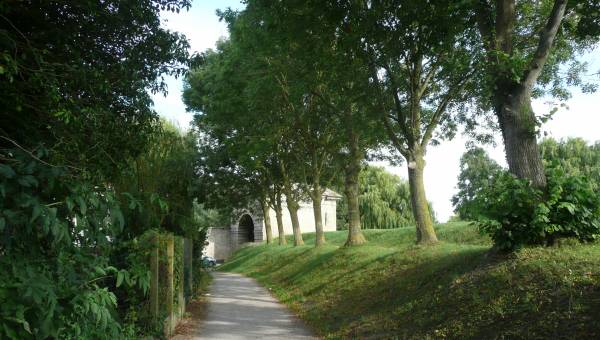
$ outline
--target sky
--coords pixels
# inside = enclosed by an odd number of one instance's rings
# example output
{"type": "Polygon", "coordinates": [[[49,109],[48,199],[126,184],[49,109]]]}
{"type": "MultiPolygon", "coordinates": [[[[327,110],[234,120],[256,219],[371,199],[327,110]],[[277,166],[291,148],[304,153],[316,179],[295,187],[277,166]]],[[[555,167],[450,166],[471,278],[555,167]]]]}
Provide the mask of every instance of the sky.
{"type": "MultiPolygon", "coordinates": [[[[459,173],[459,163],[460,157],[466,149],[465,144],[470,140],[459,134],[453,140],[443,142],[437,146],[430,146],[426,155],[425,184],[427,197],[432,203],[438,220],[443,223],[454,213],[450,199],[456,192],[456,184],[459,173]]],[[[215,10],[230,7],[234,9],[243,9],[241,2],[233,0],[196,0],[189,11],[177,14],[166,12],[161,15],[163,25],[169,29],[185,34],[191,45],[190,53],[200,52],[213,47],[218,40],[227,36],[227,29],[225,23],[219,21],[215,10]]],[[[574,89],[572,98],[565,103],[566,107],[559,110],[542,128],[543,133],[550,137],[561,139],[571,137],[580,137],[590,142],[600,141],[600,93],[584,94],[574,89]]],[[[157,95],[153,97],[157,112],[183,129],[188,129],[193,115],[187,112],[181,98],[182,86],[182,79],[167,78],[168,96],[157,95]]],[[[505,155],[500,136],[498,133],[496,146],[489,145],[483,146],[494,160],[506,167],[505,155]]],[[[584,57],[590,64],[590,71],[597,72],[600,68],[600,48],[584,57]]],[[[553,106],[548,104],[548,99],[540,99],[533,102],[534,111],[539,115],[550,112],[553,106]]],[[[388,171],[407,179],[406,166],[392,167],[385,163],[375,163],[385,167],[388,171]]]]}

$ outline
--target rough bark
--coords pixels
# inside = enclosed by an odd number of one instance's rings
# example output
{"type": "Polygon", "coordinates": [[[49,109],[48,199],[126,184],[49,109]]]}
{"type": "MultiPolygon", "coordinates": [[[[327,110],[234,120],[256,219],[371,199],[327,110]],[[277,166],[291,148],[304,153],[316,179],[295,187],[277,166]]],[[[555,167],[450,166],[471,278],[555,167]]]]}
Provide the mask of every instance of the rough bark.
{"type": "Polygon", "coordinates": [[[270,217],[269,212],[269,207],[266,201],[266,199],[262,199],[260,203],[263,214],[263,218],[265,226],[266,238],[267,245],[272,243],[272,229],[270,217]]]}
{"type": "Polygon", "coordinates": [[[565,14],[567,4],[567,0],[555,0],[552,11],[547,19],[545,27],[540,31],[538,45],[529,65],[518,81],[514,81],[511,72],[507,73],[505,65],[495,57],[497,51],[501,51],[508,55],[512,55],[514,46],[513,38],[516,19],[515,0],[497,0],[495,12],[487,2],[480,1],[476,7],[479,29],[484,40],[484,45],[488,53],[488,61],[491,66],[490,70],[495,80],[493,93],[494,107],[500,126],[505,144],[506,156],[510,172],[521,178],[530,180],[533,185],[542,189],[546,187],[546,181],[543,164],[538,149],[535,131],[536,119],[531,106],[531,92],[550,54],[555,38],[565,14]],[[489,22],[493,20],[493,25],[489,22]]]}
{"type": "Polygon", "coordinates": [[[276,196],[275,203],[274,202],[275,208],[276,218],[278,230],[278,236],[279,238],[278,243],[279,245],[283,245],[287,244],[283,223],[282,205],[281,202],[281,194],[277,192],[276,196]]]}
{"type": "Polygon", "coordinates": [[[314,220],[315,218],[315,229],[316,233],[315,238],[315,246],[320,246],[325,244],[325,237],[323,228],[322,213],[322,191],[319,184],[315,183],[313,186],[313,193],[312,197],[314,220]]]}
{"type": "Polygon", "coordinates": [[[351,246],[363,244],[367,241],[366,240],[361,230],[360,214],[359,209],[359,202],[358,198],[359,192],[359,187],[358,178],[360,171],[362,156],[358,146],[358,136],[351,130],[348,135],[350,144],[350,155],[348,163],[346,167],[345,192],[348,202],[348,218],[349,224],[348,237],[345,246],[351,246]]]}
{"type": "Polygon", "coordinates": [[[530,96],[527,90],[519,87],[509,95],[502,99],[501,104],[497,107],[498,117],[505,147],[506,158],[511,172],[518,177],[531,180],[533,185],[539,188],[546,188],[546,180],[544,168],[538,146],[536,132],[536,118],[531,106],[530,96]]]}
{"type": "Polygon", "coordinates": [[[286,197],[286,204],[291,218],[294,240],[294,246],[304,245],[298,217],[298,211],[300,207],[298,202],[295,197],[296,197],[294,190],[293,185],[290,179],[287,175],[287,170],[285,164],[281,161],[280,166],[283,178],[283,191],[286,197]]]}
{"type": "Polygon", "coordinates": [[[425,162],[421,153],[409,158],[408,167],[409,186],[410,188],[413,215],[415,219],[416,225],[417,244],[427,245],[436,243],[438,241],[436,235],[433,225],[425,192],[423,177],[425,162]]]}
{"type": "Polygon", "coordinates": [[[299,204],[293,199],[286,195],[286,200],[288,211],[289,211],[292,224],[294,239],[294,246],[305,245],[303,240],[298,217],[299,204]]]}

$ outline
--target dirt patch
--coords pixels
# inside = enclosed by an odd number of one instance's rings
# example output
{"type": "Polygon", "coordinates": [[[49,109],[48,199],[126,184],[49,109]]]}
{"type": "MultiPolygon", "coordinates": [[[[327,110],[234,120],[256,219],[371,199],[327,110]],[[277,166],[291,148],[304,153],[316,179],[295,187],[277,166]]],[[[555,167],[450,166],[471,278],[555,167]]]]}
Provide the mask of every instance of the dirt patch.
{"type": "Polygon", "coordinates": [[[184,318],[180,321],[175,330],[172,340],[183,340],[192,339],[198,335],[200,323],[204,318],[206,314],[207,302],[206,296],[202,295],[188,303],[184,318]]]}

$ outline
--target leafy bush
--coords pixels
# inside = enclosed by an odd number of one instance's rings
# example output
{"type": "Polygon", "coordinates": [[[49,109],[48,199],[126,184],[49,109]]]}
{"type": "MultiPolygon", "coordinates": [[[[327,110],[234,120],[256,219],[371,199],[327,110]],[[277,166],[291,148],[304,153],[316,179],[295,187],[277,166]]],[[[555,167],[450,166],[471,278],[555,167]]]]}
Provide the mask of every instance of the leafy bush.
{"type": "Polygon", "coordinates": [[[480,218],[478,224],[482,232],[489,234],[500,249],[505,250],[511,250],[519,248],[524,245],[552,245],[557,238],[573,237],[583,242],[596,239],[600,233],[600,198],[586,178],[581,176],[567,176],[560,167],[554,166],[548,168],[546,173],[548,184],[546,192],[533,187],[529,181],[519,179],[506,172],[500,173],[494,180],[490,186],[485,188],[476,199],[477,208],[480,218]]]}
{"type": "Polygon", "coordinates": [[[41,160],[49,154],[42,148],[37,148],[32,155],[18,149],[3,150],[0,155],[6,163],[0,165],[0,274],[0,338],[20,339],[57,337],[68,338],[94,338],[119,335],[122,331],[115,315],[116,297],[108,288],[120,271],[110,265],[106,257],[101,255],[110,250],[110,238],[114,237],[123,229],[123,218],[118,203],[111,190],[72,177],[64,167],[53,166],[41,160]]]}
{"type": "Polygon", "coordinates": [[[548,186],[545,192],[533,187],[529,181],[519,179],[506,172],[500,173],[494,180],[490,186],[485,188],[475,200],[480,214],[479,227],[482,232],[489,234],[500,249],[507,250],[517,249],[525,245],[552,245],[557,238],[573,237],[583,242],[596,239],[600,233],[600,198],[594,191],[588,180],[581,176],[566,176],[561,167],[555,166],[548,168],[546,175],[548,182],[548,186]]]}

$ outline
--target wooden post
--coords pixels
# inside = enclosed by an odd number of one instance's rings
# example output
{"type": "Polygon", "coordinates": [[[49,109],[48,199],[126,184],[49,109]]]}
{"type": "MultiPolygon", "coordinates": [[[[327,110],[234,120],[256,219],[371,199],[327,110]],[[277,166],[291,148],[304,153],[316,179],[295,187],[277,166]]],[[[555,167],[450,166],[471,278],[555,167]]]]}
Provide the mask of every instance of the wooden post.
{"type": "Polygon", "coordinates": [[[169,336],[172,334],[174,323],[173,321],[174,317],[173,311],[174,293],[174,238],[172,234],[169,234],[167,237],[166,247],[167,259],[167,285],[166,300],[167,324],[167,332],[169,336]]]}
{"type": "Polygon", "coordinates": [[[184,285],[185,283],[184,289],[184,293],[187,303],[193,294],[193,240],[185,238],[184,241],[184,285]]]}
{"type": "Polygon", "coordinates": [[[150,306],[151,314],[155,323],[158,321],[159,313],[159,233],[154,233],[150,239],[150,270],[151,274],[150,281],[150,287],[149,291],[150,297],[150,306]]]}
{"type": "Polygon", "coordinates": [[[178,303],[179,311],[178,309],[179,318],[183,318],[185,311],[184,285],[185,281],[185,259],[186,255],[185,250],[185,240],[183,237],[179,237],[178,240],[180,248],[179,248],[181,252],[178,254],[181,254],[182,258],[180,262],[180,271],[181,275],[180,279],[178,283],[178,303]]]}

